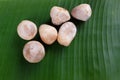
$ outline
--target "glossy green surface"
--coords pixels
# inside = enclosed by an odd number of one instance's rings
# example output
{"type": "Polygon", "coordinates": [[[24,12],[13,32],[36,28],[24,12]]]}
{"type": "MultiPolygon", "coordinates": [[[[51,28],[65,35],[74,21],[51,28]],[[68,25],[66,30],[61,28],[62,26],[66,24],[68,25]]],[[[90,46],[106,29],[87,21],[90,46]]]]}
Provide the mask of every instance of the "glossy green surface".
{"type": "MultiPolygon", "coordinates": [[[[120,0],[0,0],[0,80],[120,80],[120,0]],[[50,23],[50,18],[49,14],[51,7],[56,5],[59,6],[63,7],[71,11],[73,7],[77,6],[78,5],[82,3],[87,3],[91,5],[93,12],[92,17],[87,22],[83,22],[77,21],[72,19],[75,23],[77,27],[77,34],[75,38],[69,47],[64,47],[60,45],[56,42],[52,45],[50,46],[44,45],[46,49],[46,55],[45,57],[40,63],[36,64],[31,64],[29,63],[23,58],[22,51],[24,45],[27,41],[22,40],[17,34],[17,26],[22,20],[27,19],[32,21],[36,23],[38,27],[42,24],[45,23],[50,23]]],[[[41,41],[39,38],[39,34],[35,39],[41,41]]]]}

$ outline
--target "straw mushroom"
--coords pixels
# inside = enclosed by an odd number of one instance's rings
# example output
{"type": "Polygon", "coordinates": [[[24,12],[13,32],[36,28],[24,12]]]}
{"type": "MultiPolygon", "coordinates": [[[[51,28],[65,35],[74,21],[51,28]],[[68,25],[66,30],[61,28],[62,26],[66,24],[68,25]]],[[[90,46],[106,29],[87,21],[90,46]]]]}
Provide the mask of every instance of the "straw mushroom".
{"type": "Polygon", "coordinates": [[[72,9],[71,14],[73,17],[79,20],[86,21],[91,17],[92,12],[91,8],[89,4],[81,4],[72,9]]]}
{"type": "Polygon", "coordinates": [[[41,38],[41,40],[45,43],[49,45],[56,41],[57,37],[57,30],[52,26],[45,24],[44,24],[40,26],[39,29],[39,34],[41,38]]]}
{"type": "Polygon", "coordinates": [[[65,9],[61,7],[55,6],[53,7],[52,8],[50,12],[50,14],[52,21],[52,23],[55,25],[59,25],[69,20],[70,20],[70,15],[68,11],[68,10],[65,9]]]}
{"type": "Polygon", "coordinates": [[[18,34],[22,39],[26,40],[30,40],[34,38],[37,33],[37,26],[32,22],[28,20],[24,20],[18,25],[17,30],[18,34]]]}
{"type": "Polygon", "coordinates": [[[31,63],[37,63],[41,61],[44,57],[45,55],[45,51],[44,47],[40,42],[36,41],[29,41],[29,42],[25,44],[23,51],[23,55],[26,60],[31,63]]]}
{"type": "Polygon", "coordinates": [[[77,30],[75,25],[71,22],[67,22],[63,24],[60,28],[58,34],[58,38],[57,39],[58,43],[64,46],[69,46],[72,41],[74,38],[76,34],[77,30]]]}

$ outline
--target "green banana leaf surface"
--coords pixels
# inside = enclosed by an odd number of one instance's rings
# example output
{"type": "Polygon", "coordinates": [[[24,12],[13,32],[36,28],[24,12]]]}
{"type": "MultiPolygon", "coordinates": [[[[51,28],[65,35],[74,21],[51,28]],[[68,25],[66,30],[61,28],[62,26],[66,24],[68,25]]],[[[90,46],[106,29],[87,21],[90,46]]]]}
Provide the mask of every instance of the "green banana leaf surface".
{"type": "Polygon", "coordinates": [[[0,80],[120,80],[120,0],[0,0],[0,80]],[[74,22],[77,28],[77,32],[76,36],[70,45],[70,46],[66,47],[59,45],[57,41],[53,44],[51,45],[47,45],[42,42],[38,33],[37,36],[32,40],[37,40],[41,42],[45,47],[46,54],[44,59],[39,63],[35,64],[31,64],[24,59],[22,52],[24,45],[29,41],[26,41],[20,38],[17,33],[17,27],[19,23],[23,20],[31,20],[37,25],[38,29],[41,24],[49,24],[51,25],[50,13],[50,9],[54,6],[59,6],[65,8],[70,12],[76,6],[83,3],[89,3],[92,9],[92,15],[91,17],[88,21],[84,22],[76,20],[72,18],[70,21],[74,22]]]}

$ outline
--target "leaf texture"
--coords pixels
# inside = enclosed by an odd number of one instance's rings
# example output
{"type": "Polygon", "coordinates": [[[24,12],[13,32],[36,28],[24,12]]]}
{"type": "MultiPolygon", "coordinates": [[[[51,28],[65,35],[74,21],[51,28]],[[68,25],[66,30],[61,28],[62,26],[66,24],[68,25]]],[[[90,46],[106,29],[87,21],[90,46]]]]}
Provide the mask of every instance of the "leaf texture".
{"type": "MultiPolygon", "coordinates": [[[[120,80],[120,25],[120,0],[0,0],[0,80],[120,80]],[[82,3],[87,3],[91,5],[93,11],[92,12],[92,16],[87,22],[83,22],[75,20],[70,21],[74,21],[77,27],[77,34],[75,38],[69,47],[64,47],[60,45],[56,42],[53,45],[49,46],[44,44],[46,51],[46,55],[45,57],[40,63],[36,64],[31,64],[29,63],[23,58],[22,51],[24,45],[27,41],[22,40],[17,34],[17,26],[22,20],[26,20],[27,19],[32,21],[36,23],[38,27],[42,24],[46,23],[49,24],[51,23],[49,12],[50,12],[51,7],[56,5],[59,6],[63,7],[71,11],[72,9],[73,8],[82,3]]],[[[33,40],[37,40],[41,41],[38,34],[37,37],[33,40]]]]}

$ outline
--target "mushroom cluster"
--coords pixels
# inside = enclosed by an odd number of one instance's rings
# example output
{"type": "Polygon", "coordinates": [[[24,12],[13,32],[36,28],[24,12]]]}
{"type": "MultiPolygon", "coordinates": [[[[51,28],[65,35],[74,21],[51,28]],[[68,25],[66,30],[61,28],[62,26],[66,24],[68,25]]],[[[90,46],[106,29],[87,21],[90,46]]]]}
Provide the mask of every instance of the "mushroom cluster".
{"type": "MultiPolygon", "coordinates": [[[[69,46],[72,41],[75,37],[76,35],[77,29],[74,23],[69,21],[71,18],[70,14],[68,10],[64,8],[56,6],[53,6],[50,11],[51,22],[55,25],[58,26],[60,26],[60,29],[57,31],[56,27],[55,27],[51,25],[45,24],[41,24],[39,28],[39,30],[37,30],[37,28],[36,24],[31,21],[27,20],[24,20],[20,23],[19,24],[17,28],[17,30],[19,37],[20,37],[25,40],[30,40],[32,41],[27,42],[24,47],[23,50],[23,55],[26,60],[31,63],[37,63],[39,62],[44,58],[45,54],[45,48],[42,43],[41,43],[38,41],[32,40],[36,35],[37,33],[37,31],[39,31],[39,35],[41,39],[45,44],[49,45],[53,44],[57,39],[57,42],[61,45],[65,46],[69,46]]],[[[87,21],[91,16],[92,12],[91,8],[89,4],[81,4],[72,9],[71,13],[72,17],[78,20],[85,21],[87,21]]]]}

